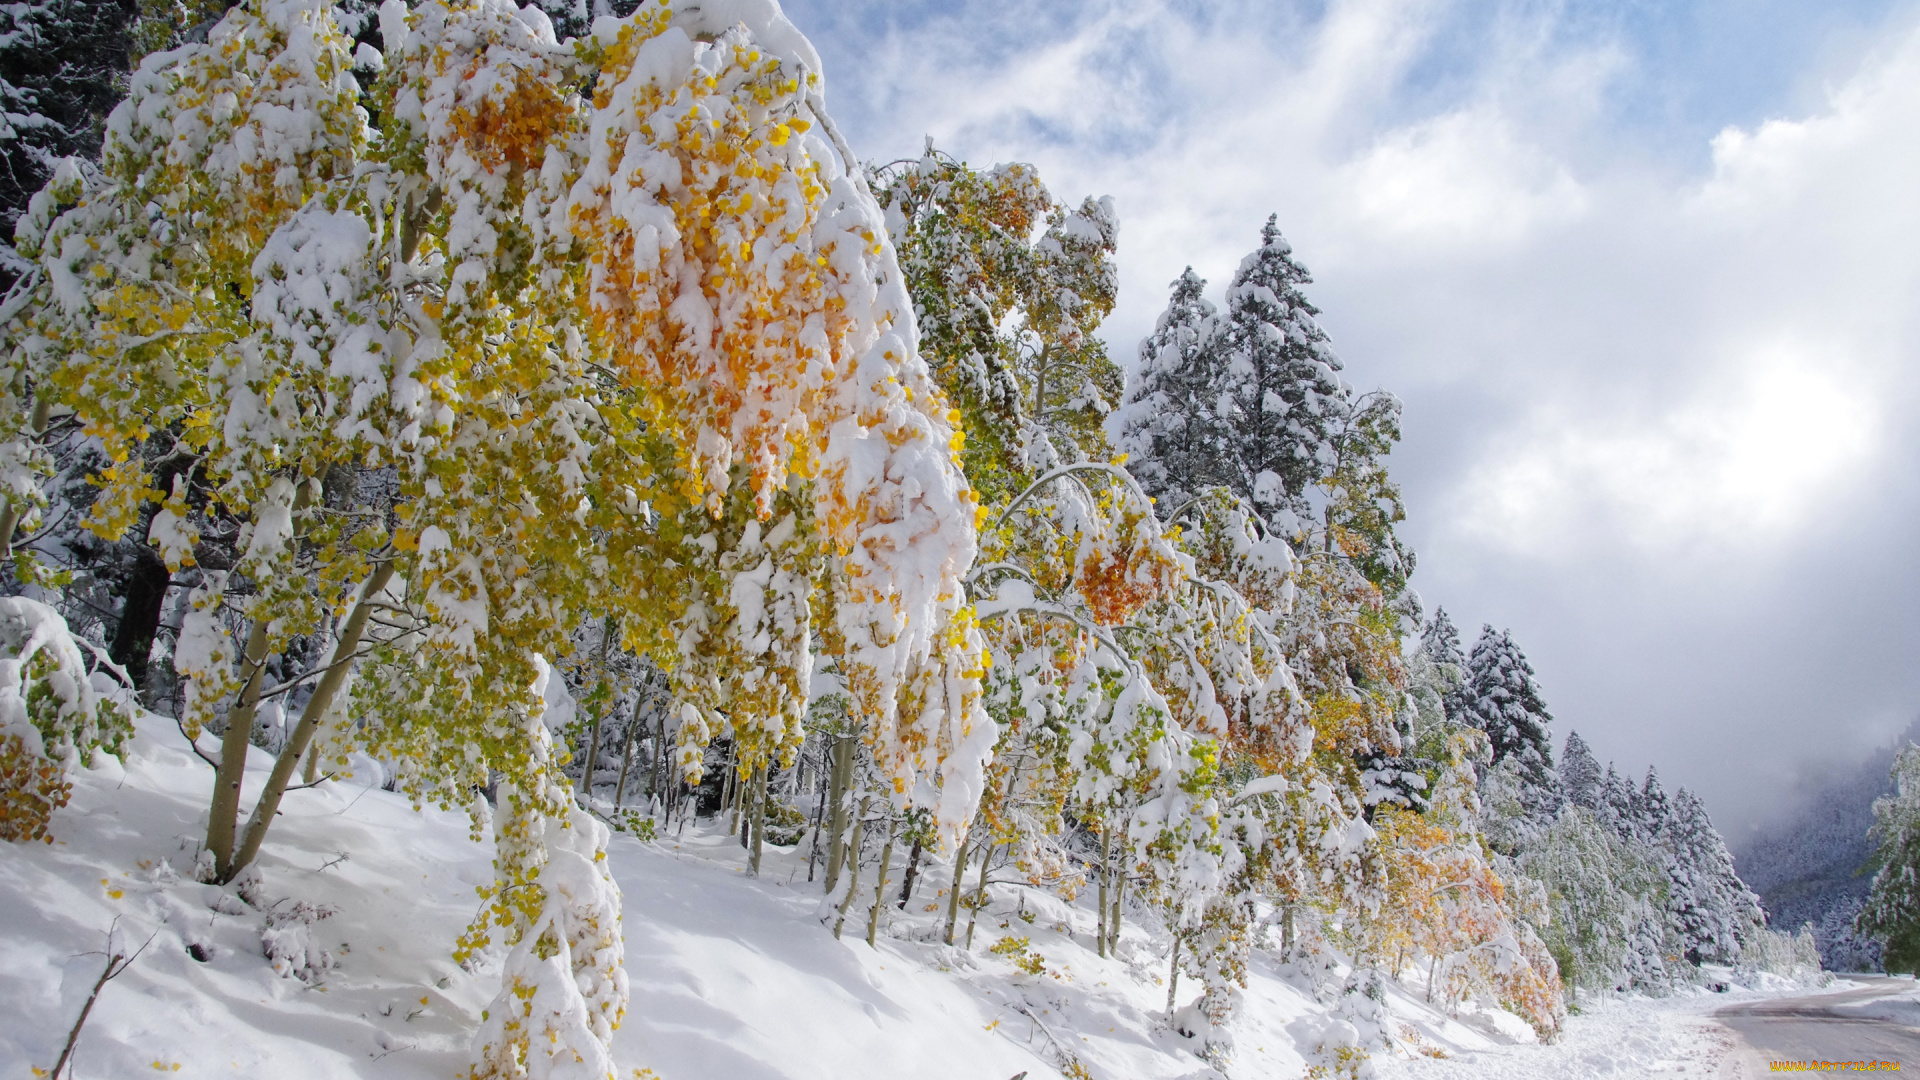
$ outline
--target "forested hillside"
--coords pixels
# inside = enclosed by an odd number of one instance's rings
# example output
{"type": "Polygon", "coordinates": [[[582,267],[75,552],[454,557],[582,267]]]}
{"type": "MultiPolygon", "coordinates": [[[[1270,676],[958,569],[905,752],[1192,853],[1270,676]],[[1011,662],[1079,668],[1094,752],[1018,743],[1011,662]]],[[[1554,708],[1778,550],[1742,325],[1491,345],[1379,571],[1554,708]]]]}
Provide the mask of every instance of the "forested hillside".
{"type": "MultiPolygon", "coordinates": [[[[1892,792],[1890,773],[1894,755],[1891,746],[1874,754],[1857,766],[1810,783],[1797,795],[1794,811],[1740,843],[1736,858],[1742,876],[1758,893],[1772,923],[1782,926],[1811,925],[1827,968],[1840,971],[1879,970],[1879,946],[1858,934],[1852,923],[1865,902],[1872,881],[1870,829],[1874,822],[1873,801],[1892,792]]],[[[1912,739],[1911,728],[1903,740],[1912,739]]]]}

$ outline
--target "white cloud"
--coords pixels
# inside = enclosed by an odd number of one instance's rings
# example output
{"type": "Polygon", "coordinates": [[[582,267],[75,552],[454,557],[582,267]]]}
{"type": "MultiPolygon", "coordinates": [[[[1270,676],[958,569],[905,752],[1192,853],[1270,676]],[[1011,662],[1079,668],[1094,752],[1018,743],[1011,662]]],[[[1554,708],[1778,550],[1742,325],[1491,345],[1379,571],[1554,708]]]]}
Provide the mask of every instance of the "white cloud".
{"type": "Polygon", "coordinates": [[[1757,546],[1768,548],[1824,512],[1873,459],[1882,419],[1876,402],[1829,349],[1777,340],[1759,343],[1685,400],[1652,417],[1612,418],[1575,415],[1536,418],[1533,430],[1477,463],[1460,485],[1454,521],[1488,547],[1566,564],[1629,541],[1656,556],[1671,556],[1682,545],[1713,552],[1716,559],[1757,546]]]}
{"type": "Polygon", "coordinates": [[[1332,170],[1330,189],[1338,205],[1375,244],[1400,242],[1473,251],[1518,243],[1544,224],[1577,218],[1588,208],[1587,194],[1563,165],[1518,138],[1501,116],[1490,110],[1478,108],[1454,112],[1386,133],[1367,153],[1332,170]]]}

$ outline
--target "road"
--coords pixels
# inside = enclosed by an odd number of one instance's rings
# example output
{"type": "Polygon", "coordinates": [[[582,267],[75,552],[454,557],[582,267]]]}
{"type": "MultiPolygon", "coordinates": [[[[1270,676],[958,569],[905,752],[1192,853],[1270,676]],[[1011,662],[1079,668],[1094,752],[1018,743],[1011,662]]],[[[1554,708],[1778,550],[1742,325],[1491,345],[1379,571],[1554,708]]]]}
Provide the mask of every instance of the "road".
{"type": "MultiPolygon", "coordinates": [[[[1870,1003],[1893,995],[1911,995],[1915,989],[1914,981],[1868,976],[1850,976],[1848,981],[1863,984],[1859,989],[1730,1005],[1714,1011],[1711,1017],[1737,1034],[1751,1050],[1747,1068],[1756,1075],[1766,1075],[1768,1061],[1817,1061],[1840,1062],[1871,1060],[1901,1063],[1903,1072],[1920,1070],[1920,1029],[1871,1013],[1893,1011],[1884,1006],[1876,1011],[1870,1003]]],[[[1920,1023],[1920,1008],[1913,1008],[1910,1015],[1920,1023]]]]}

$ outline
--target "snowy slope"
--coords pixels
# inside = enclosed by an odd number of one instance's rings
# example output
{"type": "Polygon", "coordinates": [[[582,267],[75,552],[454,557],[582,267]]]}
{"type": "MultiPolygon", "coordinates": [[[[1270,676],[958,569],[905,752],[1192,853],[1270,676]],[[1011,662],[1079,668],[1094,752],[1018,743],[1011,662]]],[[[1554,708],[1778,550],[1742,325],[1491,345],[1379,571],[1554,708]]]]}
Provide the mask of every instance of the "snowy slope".
{"type": "MultiPolygon", "coordinates": [[[[465,815],[414,810],[399,796],[353,779],[291,794],[247,895],[190,880],[210,774],[167,720],[145,717],[126,761],[77,774],[73,802],[54,817],[55,844],[0,847],[0,1076],[51,1066],[102,965],[109,927],[128,948],[152,941],[126,974],[106,986],[78,1043],[79,1076],[128,1075],[447,1078],[463,1069],[467,1042],[498,982],[487,962],[468,973],[449,959],[456,938],[478,907],[473,888],[490,877],[490,845],[470,839],[465,815]],[[276,974],[262,953],[262,930],[301,901],[336,909],[311,930],[335,963],[308,982],[276,974]]],[[[645,843],[617,834],[609,851],[623,892],[631,1007],[614,1043],[622,1077],[645,1067],[666,1080],[706,1076],[806,1080],[880,1075],[973,1080],[1057,1076],[1077,1063],[1091,1077],[1198,1078],[1218,1076],[1165,1021],[1164,949],[1132,924],[1114,960],[1092,954],[1093,912],[1037,891],[1004,889],[984,913],[971,952],[936,942],[944,867],[929,867],[905,912],[891,903],[875,949],[866,946],[859,909],[839,942],[821,922],[822,898],[797,850],[768,848],[761,878],[747,878],[739,844],[710,825],[645,843]],[[1026,938],[1047,972],[1029,975],[988,947],[1010,934],[1026,938]]],[[[1669,1054],[1652,1034],[1672,1011],[1663,1004],[1631,1003],[1575,1019],[1562,1046],[1535,1048],[1525,1024],[1498,1011],[1446,1018],[1394,986],[1385,1001],[1400,1054],[1376,1054],[1384,1075],[1580,1075],[1591,1042],[1630,1073],[1669,1054]],[[1642,1054],[1617,1036],[1616,1012],[1650,1047],[1642,1054]]],[[[1298,1077],[1344,1006],[1333,992],[1316,1001],[1309,979],[1259,958],[1237,1023],[1233,1076],[1298,1077]]]]}

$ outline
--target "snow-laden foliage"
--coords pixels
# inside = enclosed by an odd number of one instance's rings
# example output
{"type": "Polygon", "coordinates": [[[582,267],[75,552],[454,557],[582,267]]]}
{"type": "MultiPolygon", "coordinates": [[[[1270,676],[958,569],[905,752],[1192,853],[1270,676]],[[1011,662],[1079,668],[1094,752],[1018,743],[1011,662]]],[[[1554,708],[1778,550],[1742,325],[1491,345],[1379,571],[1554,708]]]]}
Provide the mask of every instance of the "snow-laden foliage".
{"type": "Polygon", "coordinates": [[[1218,313],[1199,295],[1204,283],[1189,271],[1174,283],[1170,302],[1153,335],[1142,344],[1139,378],[1129,390],[1117,425],[1120,449],[1142,460],[1142,472],[1154,491],[1178,500],[1220,483],[1242,497],[1276,508],[1284,505],[1302,517],[1311,512],[1308,491],[1337,464],[1339,429],[1348,422],[1352,393],[1337,374],[1342,367],[1301,288],[1313,280],[1279,232],[1276,217],[1262,228],[1260,246],[1243,259],[1226,290],[1226,310],[1218,313]]]}
{"type": "Polygon", "coordinates": [[[1891,972],[1920,972],[1920,747],[1910,742],[1897,753],[1892,768],[1894,793],[1877,799],[1873,805],[1874,875],[1871,892],[1855,921],[1860,932],[1883,943],[1884,970],[1891,972]]]}
{"type": "Polygon", "coordinates": [[[91,762],[96,754],[119,754],[132,720],[123,703],[113,693],[104,693],[89,674],[91,644],[73,636],[61,616],[45,604],[22,597],[0,597],[0,839],[18,842],[53,839],[47,828],[53,811],[66,804],[70,786],[63,774],[91,762]]]}
{"type": "Polygon", "coordinates": [[[1528,813],[1542,820],[1552,817],[1560,803],[1548,726],[1551,721],[1531,666],[1508,632],[1485,626],[1469,657],[1460,720],[1488,734],[1496,767],[1512,759],[1518,794],[1528,813]]]}
{"type": "Polygon", "coordinates": [[[15,223],[31,200],[68,156],[97,159],[99,147],[98,125],[118,98],[127,72],[129,6],[112,0],[33,0],[0,7],[0,162],[0,284],[10,285],[22,268],[7,246],[15,223]]]}

